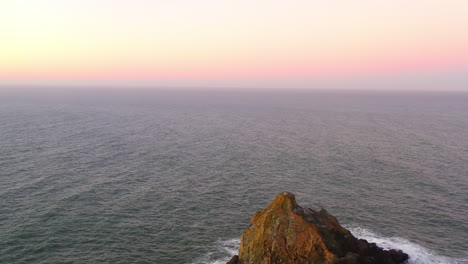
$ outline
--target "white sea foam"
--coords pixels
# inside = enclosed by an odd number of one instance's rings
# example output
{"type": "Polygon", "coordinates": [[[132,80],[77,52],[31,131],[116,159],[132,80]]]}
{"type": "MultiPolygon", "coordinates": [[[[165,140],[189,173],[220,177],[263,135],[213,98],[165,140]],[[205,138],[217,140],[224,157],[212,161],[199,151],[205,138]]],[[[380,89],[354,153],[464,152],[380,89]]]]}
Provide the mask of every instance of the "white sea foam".
{"type": "Polygon", "coordinates": [[[408,240],[404,238],[396,237],[385,237],[366,229],[358,227],[354,227],[352,228],[348,228],[354,236],[360,238],[365,239],[369,242],[375,243],[379,246],[385,249],[400,249],[409,255],[409,264],[461,264],[468,263],[468,259],[456,259],[438,255],[434,252],[408,240]]]}
{"type": "Polygon", "coordinates": [[[207,254],[202,258],[197,260],[192,264],[226,264],[233,256],[238,254],[239,247],[240,243],[240,239],[230,239],[223,241],[218,241],[216,244],[216,252],[211,252],[207,254]]]}
{"type": "MultiPolygon", "coordinates": [[[[353,235],[359,238],[365,239],[369,242],[375,243],[379,246],[385,249],[400,249],[410,256],[408,264],[468,264],[468,258],[461,259],[457,259],[438,255],[434,252],[404,238],[396,237],[385,237],[366,229],[358,227],[349,228],[353,235]]],[[[230,258],[238,253],[240,239],[230,239],[228,240],[217,242],[216,248],[217,252],[208,253],[207,255],[192,264],[225,264],[230,258]],[[223,256],[214,259],[215,256],[223,256]]]]}
{"type": "Polygon", "coordinates": [[[231,257],[238,254],[239,247],[240,243],[240,239],[230,239],[232,240],[228,240],[221,243],[222,249],[230,255],[231,257]]]}

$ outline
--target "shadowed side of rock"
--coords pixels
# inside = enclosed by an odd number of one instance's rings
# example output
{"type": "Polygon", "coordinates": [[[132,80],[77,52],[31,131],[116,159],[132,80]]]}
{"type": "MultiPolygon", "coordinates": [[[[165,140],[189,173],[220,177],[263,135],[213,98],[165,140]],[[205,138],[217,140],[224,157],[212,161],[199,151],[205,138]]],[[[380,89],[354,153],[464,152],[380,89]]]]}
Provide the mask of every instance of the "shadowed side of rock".
{"type": "Polygon", "coordinates": [[[243,232],[238,256],[233,257],[227,264],[268,264],[272,263],[283,264],[302,263],[307,264],[311,263],[318,264],[396,264],[403,263],[408,259],[408,255],[400,251],[394,250],[384,250],[375,245],[364,240],[355,238],[349,231],[341,226],[336,218],[329,214],[324,210],[317,211],[300,207],[296,202],[294,194],[283,192],[277,196],[273,202],[263,210],[255,213],[248,228],[243,232]]]}
{"type": "Polygon", "coordinates": [[[239,259],[237,255],[233,256],[227,263],[228,264],[235,264],[239,263],[239,259]]]}

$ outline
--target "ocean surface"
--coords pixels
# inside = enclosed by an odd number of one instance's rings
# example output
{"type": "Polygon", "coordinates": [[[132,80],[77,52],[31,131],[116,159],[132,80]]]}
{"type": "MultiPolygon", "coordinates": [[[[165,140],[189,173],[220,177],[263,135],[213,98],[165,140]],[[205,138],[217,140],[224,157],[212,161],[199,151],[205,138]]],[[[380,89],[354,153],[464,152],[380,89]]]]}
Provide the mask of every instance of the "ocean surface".
{"type": "Polygon", "coordinates": [[[237,251],[240,236],[255,211],[266,207],[279,192],[288,191],[295,193],[299,204],[306,207],[325,208],[358,237],[365,238],[385,247],[402,249],[410,255],[410,263],[468,263],[468,93],[431,92],[261,91],[249,92],[171,91],[103,91],[40,92],[24,93],[4,92],[0,94],[0,263],[35,263],[44,264],[73,263],[148,263],[193,264],[224,263],[237,251]]]}

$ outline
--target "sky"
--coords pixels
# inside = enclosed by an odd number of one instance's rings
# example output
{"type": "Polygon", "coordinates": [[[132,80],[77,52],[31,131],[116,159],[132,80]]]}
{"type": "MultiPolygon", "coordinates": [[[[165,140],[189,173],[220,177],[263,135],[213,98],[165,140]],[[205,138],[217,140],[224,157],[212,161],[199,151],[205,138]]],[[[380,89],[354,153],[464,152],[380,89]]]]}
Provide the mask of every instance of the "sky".
{"type": "Polygon", "coordinates": [[[0,86],[17,85],[49,85],[116,86],[245,87],[275,88],[288,87],[311,88],[332,84],[340,88],[364,86],[374,89],[405,89],[468,90],[468,0],[329,0],[325,1],[311,0],[101,0],[16,0],[0,2],[0,86]]]}

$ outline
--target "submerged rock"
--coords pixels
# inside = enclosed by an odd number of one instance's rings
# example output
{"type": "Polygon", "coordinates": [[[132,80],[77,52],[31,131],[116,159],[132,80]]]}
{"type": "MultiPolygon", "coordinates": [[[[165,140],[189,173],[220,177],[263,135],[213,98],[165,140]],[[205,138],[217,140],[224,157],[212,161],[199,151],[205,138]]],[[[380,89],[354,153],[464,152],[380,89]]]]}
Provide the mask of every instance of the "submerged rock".
{"type": "Polygon", "coordinates": [[[408,255],[399,250],[384,250],[373,243],[369,243],[365,240],[356,238],[346,229],[341,226],[336,218],[329,214],[323,209],[319,211],[300,207],[296,202],[295,197],[292,193],[284,192],[277,196],[273,202],[263,210],[256,212],[250,223],[250,227],[243,232],[238,256],[233,257],[227,264],[268,264],[272,263],[279,264],[361,264],[397,264],[406,262],[408,255]]]}

